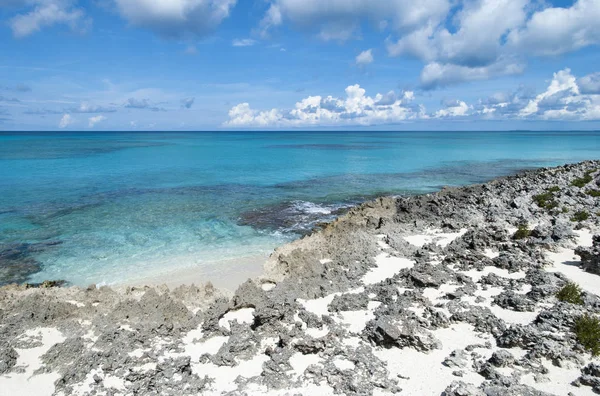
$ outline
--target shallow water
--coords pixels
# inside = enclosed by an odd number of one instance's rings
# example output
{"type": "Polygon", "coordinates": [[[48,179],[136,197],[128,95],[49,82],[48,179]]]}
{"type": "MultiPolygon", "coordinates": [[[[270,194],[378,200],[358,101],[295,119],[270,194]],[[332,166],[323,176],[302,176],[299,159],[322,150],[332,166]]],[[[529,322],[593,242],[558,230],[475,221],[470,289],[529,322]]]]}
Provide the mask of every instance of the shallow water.
{"type": "Polygon", "coordinates": [[[596,132],[204,132],[200,133],[72,133],[0,134],[0,283],[15,280],[64,279],[77,285],[122,283],[187,267],[210,279],[221,276],[218,262],[235,258],[266,256],[277,246],[307,232],[318,222],[332,218],[350,205],[380,195],[431,192],[445,185],[462,185],[480,182],[525,169],[600,158],[600,133],[596,132]]]}

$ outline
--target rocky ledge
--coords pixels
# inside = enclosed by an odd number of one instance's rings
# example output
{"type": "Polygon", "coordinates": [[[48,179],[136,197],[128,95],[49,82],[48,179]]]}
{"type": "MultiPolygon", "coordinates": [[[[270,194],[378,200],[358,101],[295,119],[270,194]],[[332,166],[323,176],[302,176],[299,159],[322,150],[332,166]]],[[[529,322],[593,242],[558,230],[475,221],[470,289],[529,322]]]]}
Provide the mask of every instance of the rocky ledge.
{"type": "Polygon", "coordinates": [[[378,199],[361,205],[313,234],[276,250],[265,265],[265,276],[245,282],[232,297],[208,285],[181,287],[171,291],[165,287],[130,288],[121,293],[107,288],[31,288],[11,285],[0,289],[0,394],[46,395],[340,395],[582,395],[600,392],[600,361],[591,355],[600,352],[600,298],[599,254],[600,248],[600,161],[589,162],[523,173],[481,185],[444,189],[436,194],[378,199]]]}

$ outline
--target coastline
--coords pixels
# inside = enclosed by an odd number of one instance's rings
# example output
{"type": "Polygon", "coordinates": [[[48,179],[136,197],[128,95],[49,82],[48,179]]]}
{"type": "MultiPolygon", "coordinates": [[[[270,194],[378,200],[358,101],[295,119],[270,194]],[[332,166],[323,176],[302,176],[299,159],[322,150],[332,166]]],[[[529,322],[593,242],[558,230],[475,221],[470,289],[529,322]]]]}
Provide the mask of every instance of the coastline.
{"type": "MultiPolygon", "coordinates": [[[[583,272],[564,260],[573,260],[575,247],[588,247],[600,230],[600,201],[586,192],[598,188],[600,161],[589,161],[578,164],[526,172],[479,185],[447,189],[423,196],[382,198],[359,205],[317,232],[279,248],[266,261],[263,274],[243,283],[231,297],[210,285],[180,286],[170,290],[162,286],[102,288],[30,289],[15,286],[0,288],[0,386],[27,388],[38,394],[134,394],[138,392],[176,392],[180,394],[335,394],[411,394],[482,395],[489,394],[590,394],[595,378],[588,368],[599,361],[590,358],[570,333],[573,319],[584,312],[599,313],[600,276],[583,272]],[[556,301],[554,295],[573,273],[598,280],[585,285],[584,306],[573,306],[556,301]],[[558,206],[547,210],[533,198],[558,185],[551,198],[558,206]],[[512,238],[521,223],[527,222],[531,233],[522,240],[512,238]],[[592,179],[582,187],[571,186],[574,180],[583,178],[587,171],[592,179]],[[571,221],[573,215],[586,210],[587,219],[571,221]],[[427,383],[423,369],[436,379],[427,383]]],[[[167,283],[178,285],[179,276],[171,275],[167,283]]]]}

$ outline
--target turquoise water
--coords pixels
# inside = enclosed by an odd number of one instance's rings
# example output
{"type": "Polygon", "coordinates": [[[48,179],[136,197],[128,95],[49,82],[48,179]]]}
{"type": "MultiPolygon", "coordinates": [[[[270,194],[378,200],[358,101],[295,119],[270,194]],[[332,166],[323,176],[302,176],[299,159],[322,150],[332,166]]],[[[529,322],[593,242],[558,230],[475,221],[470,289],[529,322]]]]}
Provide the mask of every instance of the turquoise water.
{"type": "Polygon", "coordinates": [[[64,279],[76,285],[121,283],[154,274],[189,268],[208,278],[219,276],[219,260],[267,255],[277,246],[307,232],[316,222],[337,216],[347,206],[378,195],[432,192],[444,185],[462,185],[480,182],[525,169],[600,158],[600,132],[298,132],[203,132],[199,133],[0,133],[0,283],[16,280],[64,279]]]}

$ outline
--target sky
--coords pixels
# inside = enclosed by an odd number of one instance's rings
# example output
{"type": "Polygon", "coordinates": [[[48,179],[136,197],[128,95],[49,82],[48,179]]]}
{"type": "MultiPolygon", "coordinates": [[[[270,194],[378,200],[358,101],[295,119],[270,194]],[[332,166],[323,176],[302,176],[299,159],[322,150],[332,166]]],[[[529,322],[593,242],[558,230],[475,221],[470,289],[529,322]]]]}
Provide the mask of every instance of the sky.
{"type": "Polygon", "coordinates": [[[487,130],[528,129],[535,130],[600,129],[600,0],[235,0],[0,0],[0,130],[86,131],[91,130],[264,130],[268,129],[487,130]]]}

